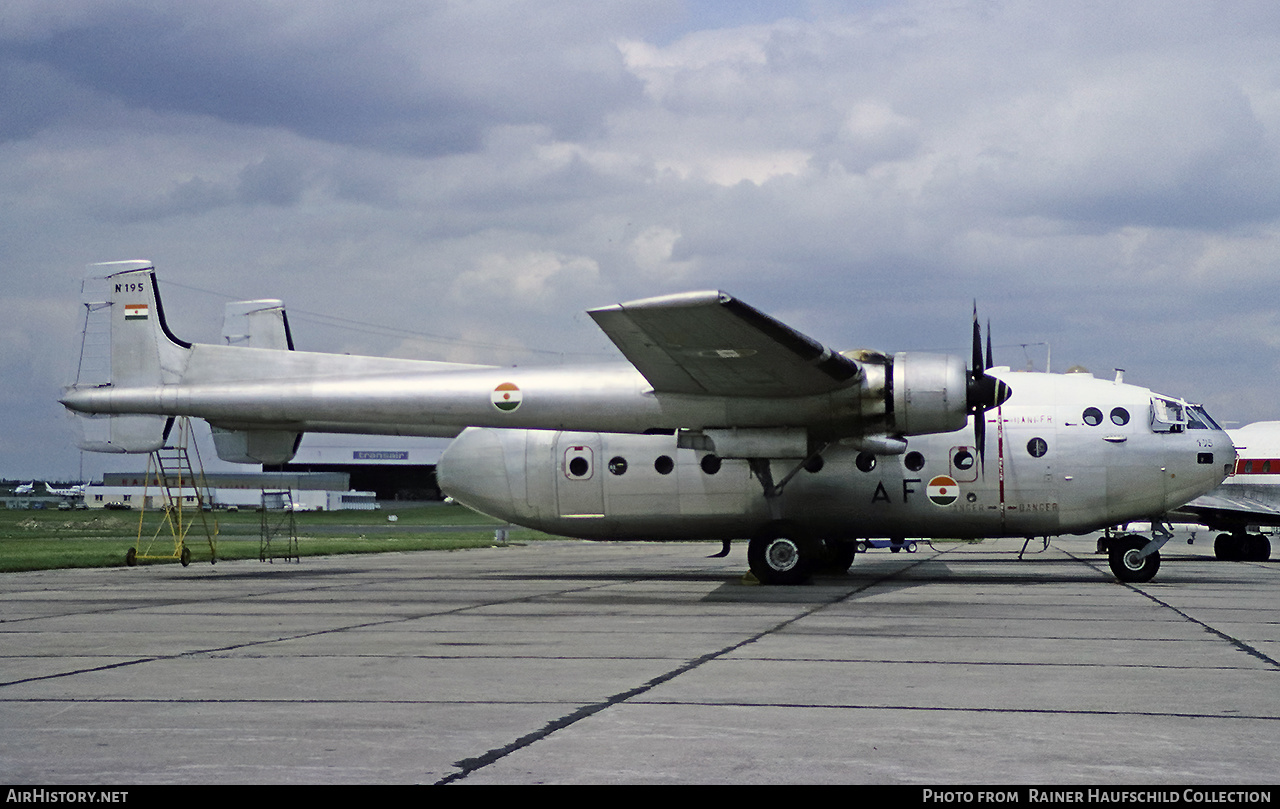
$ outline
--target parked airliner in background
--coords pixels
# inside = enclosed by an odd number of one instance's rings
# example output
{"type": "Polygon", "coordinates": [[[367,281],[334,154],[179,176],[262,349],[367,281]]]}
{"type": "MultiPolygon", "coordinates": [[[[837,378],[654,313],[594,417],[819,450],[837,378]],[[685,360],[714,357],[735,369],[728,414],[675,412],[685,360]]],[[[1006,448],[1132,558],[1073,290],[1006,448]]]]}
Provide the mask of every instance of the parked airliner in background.
{"type": "Polygon", "coordinates": [[[150,261],[91,264],[83,289],[86,318],[79,373],[60,401],[85,419],[84,449],[143,453],[162,447],[174,416],[200,417],[211,423],[220,458],[277,464],[291,458],[304,431],[456,437],[437,466],[441,489],[460,503],[515,523],[567,536],[606,539],[748,539],[749,568],[762,583],[799,583],[819,569],[847,569],[860,538],[1023,537],[1087,533],[1130,521],[1152,520],[1153,537],[1131,534],[1111,541],[1109,566],[1122,581],[1146,581],[1155,575],[1168,534],[1159,527],[1165,514],[1216,487],[1236,463],[1233,444],[1201,407],[1133,385],[1080,374],[1052,375],[992,368],[989,336],[984,356],[975,312],[971,364],[954,355],[863,350],[836,352],[723,292],[696,292],[641,300],[588,311],[629,362],[585,367],[516,368],[294,352],[282,306],[271,300],[228,305],[243,339],[223,345],[188,343],[175,338],[165,321],[150,261]]]}
{"type": "Polygon", "coordinates": [[[34,482],[29,482],[29,483],[18,485],[14,490],[14,494],[19,496],[26,495],[34,494],[34,482]]]}
{"type": "Polygon", "coordinates": [[[1271,421],[1252,424],[1228,431],[1237,451],[1237,458],[1233,473],[1215,490],[1194,500],[1175,512],[1174,518],[1206,525],[1212,530],[1225,532],[1215,537],[1214,550],[1217,559],[1237,561],[1268,561],[1271,556],[1271,541],[1260,529],[1280,526],[1280,422],[1271,421]]]}

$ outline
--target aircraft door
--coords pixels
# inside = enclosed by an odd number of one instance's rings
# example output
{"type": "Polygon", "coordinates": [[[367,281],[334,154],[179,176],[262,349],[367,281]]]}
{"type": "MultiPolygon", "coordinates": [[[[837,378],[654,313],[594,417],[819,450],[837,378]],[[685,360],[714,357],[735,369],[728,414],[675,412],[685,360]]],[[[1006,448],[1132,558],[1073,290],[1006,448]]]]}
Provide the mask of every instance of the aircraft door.
{"type": "Polygon", "coordinates": [[[977,451],[974,447],[962,446],[950,448],[949,458],[950,466],[950,475],[957,483],[971,483],[977,480],[979,469],[979,460],[977,451]]]}
{"type": "Polygon", "coordinates": [[[598,433],[557,433],[556,446],[557,469],[556,480],[556,492],[559,515],[563,517],[602,517],[604,512],[603,483],[602,470],[597,467],[601,453],[601,441],[598,433]]]}

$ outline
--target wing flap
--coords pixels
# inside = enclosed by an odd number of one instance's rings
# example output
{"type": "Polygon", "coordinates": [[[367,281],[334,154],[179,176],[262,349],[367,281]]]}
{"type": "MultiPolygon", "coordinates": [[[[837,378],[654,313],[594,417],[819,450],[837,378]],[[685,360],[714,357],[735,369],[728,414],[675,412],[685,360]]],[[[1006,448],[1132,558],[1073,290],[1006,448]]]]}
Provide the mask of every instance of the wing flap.
{"type": "Polygon", "coordinates": [[[861,378],[859,363],[835,352],[786,325],[723,292],[709,291],[650,298],[587,311],[589,315],[658,392],[732,396],[796,396],[826,393],[845,387],[861,378]]]}

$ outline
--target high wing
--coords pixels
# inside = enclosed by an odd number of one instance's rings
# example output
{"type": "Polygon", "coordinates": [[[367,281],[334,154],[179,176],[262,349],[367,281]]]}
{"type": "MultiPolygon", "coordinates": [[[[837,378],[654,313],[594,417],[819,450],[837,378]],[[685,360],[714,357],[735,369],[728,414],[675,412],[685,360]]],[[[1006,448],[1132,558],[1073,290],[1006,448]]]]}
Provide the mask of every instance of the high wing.
{"type": "Polygon", "coordinates": [[[589,310],[588,313],[657,392],[723,396],[797,396],[829,393],[860,381],[863,372],[859,364],[727,294],[715,290],[656,297],[589,310]]]}
{"type": "Polygon", "coordinates": [[[963,356],[911,352],[840,354],[723,292],[697,292],[640,300],[589,311],[629,361],[578,367],[505,367],[294,351],[282,303],[273,299],[237,303],[228,309],[223,344],[188,343],[175,337],[166,323],[151,261],[135,260],[89,265],[82,291],[85,318],[79,372],[59,400],[82,418],[82,448],[110,452],[148,452],[162,446],[174,417],[200,417],[219,430],[215,442],[224,460],[278,463],[289,458],[305,432],[453,436],[468,427],[590,431],[634,434],[713,431],[705,436],[724,457],[749,450],[754,458],[805,458],[816,443],[848,438],[864,440],[886,452],[902,451],[906,437],[964,428],[970,414],[997,406],[1009,393],[997,384],[979,385],[984,369],[966,370],[963,356]]]}

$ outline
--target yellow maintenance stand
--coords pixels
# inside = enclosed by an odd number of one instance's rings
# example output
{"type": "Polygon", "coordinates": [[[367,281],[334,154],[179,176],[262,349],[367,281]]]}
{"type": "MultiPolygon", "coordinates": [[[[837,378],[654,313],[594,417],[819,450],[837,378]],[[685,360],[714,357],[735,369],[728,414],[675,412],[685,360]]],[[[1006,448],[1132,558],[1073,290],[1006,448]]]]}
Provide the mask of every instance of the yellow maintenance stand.
{"type": "Polygon", "coordinates": [[[190,531],[198,521],[209,544],[211,563],[217,562],[216,540],[218,527],[211,510],[212,501],[204,481],[203,468],[198,448],[192,439],[190,419],[181,417],[175,426],[176,438],[171,445],[150,453],[142,498],[142,507],[139,519],[137,544],[126,552],[126,563],[132,567],[142,560],[159,560],[178,559],[184,567],[190,563],[191,554],[186,540],[190,531]],[[146,513],[157,497],[163,517],[153,532],[146,529],[146,513]],[[193,468],[188,444],[193,445],[196,463],[193,468]]]}

